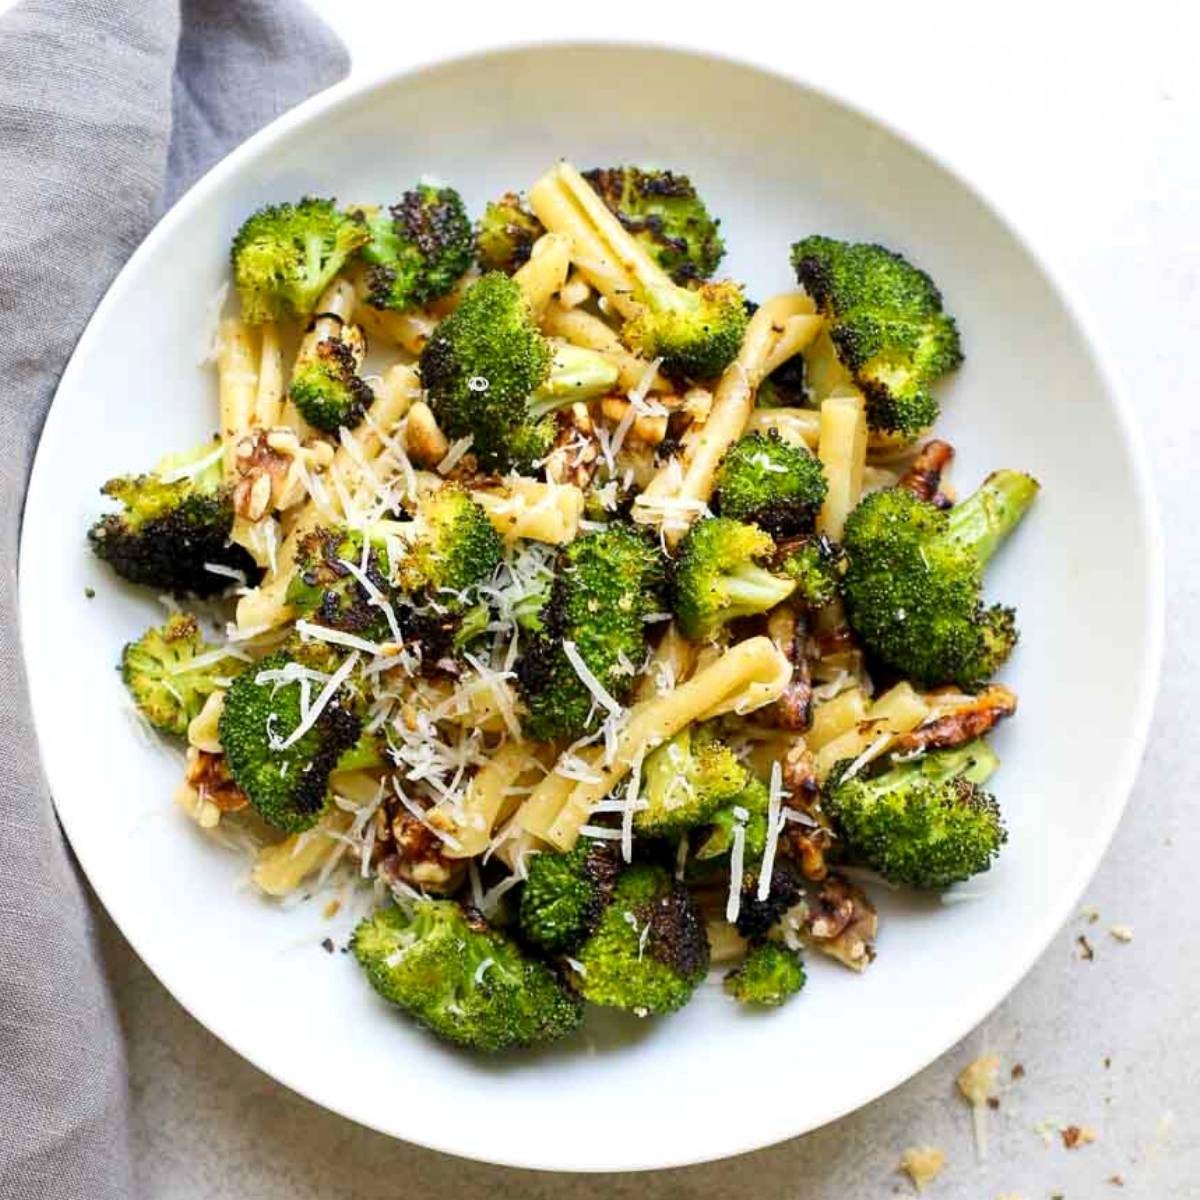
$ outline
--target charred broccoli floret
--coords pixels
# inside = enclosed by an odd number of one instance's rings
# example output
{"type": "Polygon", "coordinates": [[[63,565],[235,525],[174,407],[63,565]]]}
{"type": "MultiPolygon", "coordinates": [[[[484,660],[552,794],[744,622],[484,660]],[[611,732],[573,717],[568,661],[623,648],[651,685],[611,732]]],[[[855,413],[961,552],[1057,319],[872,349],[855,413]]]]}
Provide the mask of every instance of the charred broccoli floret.
{"type": "Polygon", "coordinates": [[[140,638],[124,647],[121,662],[122,678],[138,711],[153,727],[167,734],[183,738],[192,719],[197,716],[209,695],[242,670],[244,663],[232,656],[209,659],[218,648],[205,643],[195,617],[184,613],[175,613],[163,626],[147,629],[140,638]]]}
{"type": "MultiPolygon", "coordinates": [[[[304,717],[301,663],[279,650],[238,674],[227,692],[218,728],[219,738],[233,779],[265,822],[287,833],[301,832],[315,824],[326,804],[328,777],[342,754],[356,744],[361,732],[361,718],[355,714],[348,690],[340,690],[322,709],[314,724],[295,738],[304,717]]],[[[313,699],[324,684],[308,680],[313,699]]]]}
{"type": "Polygon", "coordinates": [[[675,837],[693,828],[707,823],[718,808],[741,793],[748,781],[748,773],[731,749],[721,741],[706,726],[688,726],[649,754],[644,761],[640,798],[647,806],[634,813],[634,828],[641,835],[675,837]]]}
{"type": "Polygon", "coordinates": [[[355,214],[365,225],[370,237],[360,252],[367,265],[367,302],[375,308],[402,311],[418,307],[448,294],[471,265],[474,257],[474,242],[470,221],[459,193],[453,188],[424,184],[404,193],[399,203],[386,209],[362,208],[355,214]]]}
{"type": "Polygon", "coordinates": [[[673,571],[672,608],[681,631],[692,640],[712,638],[731,620],[767,611],[788,597],[796,586],[793,580],[778,577],[756,562],[771,555],[775,547],[770,536],[760,528],[725,517],[705,518],[694,523],[681,543],[673,571]]]}
{"type": "Polygon", "coordinates": [[[942,297],[930,277],[902,257],[878,245],[848,243],[814,235],[793,244],[791,258],[797,277],[829,321],[828,339],[841,365],[866,396],[868,423],[873,430],[911,440],[935,422],[939,407],[929,388],[934,382],[962,362],[958,330],[952,318],[943,312],[942,297]]]}
{"type": "Polygon", "coordinates": [[[418,900],[408,908],[392,907],[380,910],[357,925],[351,940],[352,951],[375,991],[440,1038],[472,1050],[494,1052],[551,1041],[572,1032],[582,1021],[582,1005],[551,968],[524,955],[511,940],[489,926],[475,910],[465,911],[452,900],[418,900]]]}
{"type": "Polygon", "coordinates": [[[966,688],[987,680],[1004,662],[1018,639],[1014,610],[998,605],[983,607],[981,593],[985,566],[1007,535],[1016,527],[1037,494],[1038,484],[1030,476],[1008,470],[992,473],[976,493],[946,513],[902,488],[869,494],[847,518],[843,542],[849,562],[842,586],[851,625],[870,654],[905,677],[930,685],[954,682],[966,688]]]}
{"type": "Polygon", "coordinates": [[[587,1000],[597,1004],[629,1010],[641,1016],[671,1012],[685,1005],[707,973],[710,954],[703,920],[687,890],[661,866],[637,862],[625,868],[617,880],[611,900],[594,931],[579,948],[576,956],[582,969],[575,974],[575,986],[587,1000]]]}
{"type": "Polygon", "coordinates": [[[801,956],[781,943],[774,941],[765,941],[752,947],[741,964],[724,977],[724,990],[740,1003],[766,1007],[778,1007],[803,988],[806,978],[801,956]]]}
{"type": "Polygon", "coordinates": [[[405,555],[395,566],[395,574],[404,590],[412,593],[423,592],[433,597],[449,594],[460,597],[491,576],[503,558],[503,543],[483,508],[459,485],[447,483],[421,496],[411,531],[404,523],[393,527],[401,531],[406,545],[405,555]]]}
{"type": "Polygon", "coordinates": [[[388,640],[391,630],[383,602],[390,603],[393,598],[386,545],[383,539],[367,534],[368,546],[364,564],[363,549],[364,532],[340,526],[318,526],[300,537],[296,551],[295,568],[286,593],[286,601],[298,614],[320,624],[376,642],[388,640]]]}
{"type": "Polygon", "coordinates": [[[768,435],[752,433],[741,438],[727,452],[716,474],[714,498],[716,511],[722,516],[757,525],[775,537],[810,532],[829,488],[820,460],[804,448],[788,443],[773,431],[768,435]]]}
{"type": "Polygon", "coordinates": [[[756,395],[756,407],[763,408],[792,407],[807,407],[809,399],[806,381],[805,359],[803,355],[796,354],[774,370],[759,386],[756,395]]]}
{"type": "Polygon", "coordinates": [[[485,271],[500,271],[510,276],[528,261],[534,243],[545,231],[540,222],[526,207],[517,193],[508,192],[495,201],[489,202],[476,229],[476,252],[479,265],[485,271]]]}
{"type": "Polygon", "coordinates": [[[527,735],[539,741],[576,737],[592,727],[598,702],[571,661],[563,642],[571,644],[593,676],[618,703],[623,703],[630,693],[646,649],[645,616],[661,608],[662,560],[657,549],[630,527],[614,524],[603,530],[585,533],[570,544],[560,557],[550,598],[540,615],[542,629],[530,638],[517,667],[518,684],[527,709],[521,723],[527,735]]]}
{"type": "Polygon", "coordinates": [[[995,799],[981,787],[999,763],[985,742],[977,740],[962,747],[930,753],[919,759],[892,765],[876,775],[859,774],[845,779],[847,763],[839,764],[824,785],[822,802],[851,853],[890,881],[938,891],[988,869],[1007,837],[995,799]]]}
{"type": "Polygon", "coordinates": [[[260,574],[251,557],[241,547],[228,544],[234,516],[230,491],[223,485],[219,441],[215,440],[190,453],[164,457],[151,473],[110,479],[100,491],[121,503],[123,511],[102,517],[89,529],[88,538],[94,553],[128,581],[179,594],[213,595],[229,586],[230,577],[209,570],[207,564],[243,571],[252,584],[260,574]]]}
{"type": "Polygon", "coordinates": [[[709,278],[716,270],[724,254],[724,244],[719,232],[719,221],[712,217],[687,176],[666,170],[645,169],[629,165],[612,168],[600,168],[583,172],[583,176],[629,233],[640,242],[659,265],[679,284],[709,278]]]}
{"type": "Polygon", "coordinates": [[[551,343],[539,332],[519,283],[497,271],[484,275],[468,289],[457,309],[439,325],[421,355],[421,374],[430,405],[445,433],[452,438],[472,437],[471,449],[484,469],[530,469],[551,450],[558,428],[553,413],[563,406],[605,394],[617,380],[617,368],[598,353],[563,343],[551,343]]]}
{"type": "Polygon", "coordinates": [[[262,208],[247,219],[234,238],[231,251],[232,266],[244,318],[253,323],[311,314],[322,291],[340,270],[352,253],[368,239],[364,225],[337,209],[333,201],[309,197],[296,204],[285,203],[262,208]]]}
{"type": "Polygon", "coordinates": [[[845,557],[842,548],[823,536],[801,538],[780,547],[781,554],[779,568],[782,574],[795,581],[797,586],[793,597],[810,609],[819,609],[831,603],[840,594],[842,565],[845,557]]]}
{"type": "MultiPolygon", "coordinates": [[[[789,909],[795,906],[804,895],[799,874],[789,861],[777,855],[772,866],[769,885],[766,895],[760,899],[758,894],[762,870],[762,853],[754,854],[747,848],[742,879],[740,902],[735,927],[742,937],[752,942],[765,937],[789,909]]],[[[766,829],[764,820],[763,826],[764,842],[766,829]]]]}
{"type": "Polygon", "coordinates": [[[609,842],[583,838],[571,851],[564,853],[543,852],[532,857],[520,899],[519,924],[522,936],[530,944],[550,953],[569,953],[594,930],[611,898],[619,867],[618,856],[609,842]]]}
{"type": "Polygon", "coordinates": [[[336,336],[321,339],[316,345],[313,353],[298,364],[290,385],[290,397],[305,420],[315,428],[331,434],[343,427],[352,429],[359,424],[374,399],[372,387],[359,375],[367,348],[362,333],[356,326],[344,325],[336,336]]]}

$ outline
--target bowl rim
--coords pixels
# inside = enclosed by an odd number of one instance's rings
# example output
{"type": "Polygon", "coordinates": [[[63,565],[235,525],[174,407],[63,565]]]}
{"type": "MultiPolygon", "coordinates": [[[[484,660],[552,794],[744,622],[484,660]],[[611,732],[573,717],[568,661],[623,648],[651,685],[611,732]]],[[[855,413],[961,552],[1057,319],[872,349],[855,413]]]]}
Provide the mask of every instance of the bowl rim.
{"type": "MultiPolygon", "coordinates": [[[[1165,640],[1165,555],[1160,511],[1144,437],[1111,356],[1079,296],[1066,286],[1054,265],[963,170],[891,118],[849,93],[757,61],[753,56],[662,39],[550,35],[504,38],[446,54],[416,55],[398,68],[350,76],[300,103],[243,141],[198,178],[156,222],[110,283],[86,325],[59,380],[38,440],[26,489],[27,495],[38,475],[49,470],[44,431],[61,388],[74,386],[78,361],[103,329],[120,285],[229,178],[236,175],[287,134],[334,111],[358,104],[404,80],[485,60],[546,50],[648,50],[752,71],[810,94],[878,127],[932,164],[972,198],[1011,238],[1041,274],[1089,353],[1119,428],[1131,470],[1146,566],[1142,587],[1147,618],[1139,638],[1146,649],[1121,753],[1112,766],[1113,791],[1120,798],[1104,821],[1095,857],[1072,864],[1057,907],[1046,913],[995,989],[995,998],[980,1011],[974,1009],[946,1028],[940,1048],[926,1061],[908,1066],[825,1114],[820,1122],[798,1129],[779,1117],[729,1148],[698,1147],[663,1158],[567,1165],[544,1156],[540,1160],[517,1154],[480,1158],[460,1143],[399,1133],[351,1105],[332,1105],[298,1080],[286,1064],[261,1062],[255,1046],[220,1019],[208,1020],[170,986],[171,968],[126,931],[107,902],[89,846],[72,838],[70,818],[54,807],[74,854],[98,899],[147,968],[194,1020],[265,1075],[324,1109],[383,1134],[448,1155],[507,1167],[558,1172],[594,1172],[662,1170],[734,1157],[781,1143],[832,1123],[892,1092],[980,1025],[1026,976],[1070,917],[1107,852],[1130,797],[1145,752],[1159,688],[1165,640]]],[[[18,568],[18,625],[27,680],[32,676],[24,616],[37,597],[24,572],[25,508],[22,504],[18,568]]],[[[30,688],[35,731],[41,722],[30,688]]],[[[42,756],[43,769],[49,782],[54,772],[42,756]]]]}

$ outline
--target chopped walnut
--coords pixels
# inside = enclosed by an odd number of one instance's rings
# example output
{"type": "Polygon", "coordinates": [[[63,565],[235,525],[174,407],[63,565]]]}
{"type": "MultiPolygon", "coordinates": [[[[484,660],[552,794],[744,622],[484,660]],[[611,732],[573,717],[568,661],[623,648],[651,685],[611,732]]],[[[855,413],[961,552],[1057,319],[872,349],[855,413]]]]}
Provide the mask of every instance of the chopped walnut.
{"type": "Polygon", "coordinates": [[[815,948],[857,971],[863,971],[875,957],[873,944],[878,922],[877,913],[862,890],[841,876],[829,875],[810,902],[810,908],[802,933],[815,948]]]}
{"type": "Polygon", "coordinates": [[[789,797],[788,807],[809,817],[815,824],[787,821],[781,836],[781,846],[799,865],[803,876],[812,881],[822,881],[829,872],[824,858],[833,843],[834,835],[827,818],[821,809],[813,755],[800,737],[796,742],[787,752],[783,761],[782,782],[789,797]]]}
{"type": "MultiPolygon", "coordinates": [[[[667,414],[650,415],[645,413],[640,413],[634,417],[629,429],[628,437],[649,446],[657,446],[666,438],[669,418],[667,414]]],[[[609,421],[618,424],[625,418],[630,407],[630,401],[622,398],[609,396],[603,399],[601,406],[602,415],[609,421]]]]}
{"type": "Polygon", "coordinates": [[[915,729],[898,737],[893,746],[895,752],[905,753],[921,750],[938,750],[964,745],[988,732],[1002,719],[1013,714],[1017,706],[1017,696],[1004,685],[993,684],[985,688],[979,693],[940,711],[936,706],[936,693],[931,698],[935,704],[934,715],[915,729]]]}
{"type": "Polygon", "coordinates": [[[240,438],[235,450],[235,466],[238,477],[233,489],[233,503],[236,514],[251,521],[262,520],[275,506],[274,497],[284,489],[291,467],[291,458],[269,445],[269,430],[259,428],[240,438]]]}
{"type": "Polygon", "coordinates": [[[910,491],[919,498],[943,509],[951,508],[951,500],[941,489],[941,477],[954,455],[953,447],[944,441],[934,439],[918,451],[911,464],[898,481],[897,487],[910,491]]]}
{"type": "Polygon", "coordinates": [[[389,798],[377,815],[377,830],[376,843],[382,855],[381,867],[385,874],[422,889],[438,892],[451,892],[461,877],[462,863],[445,857],[444,844],[431,829],[420,821],[394,798],[389,798]]]}
{"type": "Polygon", "coordinates": [[[233,781],[223,754],[215,754],[192,747],[188,751],[185,782],[197,792],[201,803],[212,803],[221,813],[237,811],[246,807],[250,801],[233,781]]]}
{"type": "Polygon", "coordinates": [[[1060,1132],[1064,1147],[1070,1151],[1092,1143],[1098,1139],[1095,1130],[1085,1126],[1069,1125],[1060,1130],[1060,1132]]]}
{"type": "Polygon", "coordinates": [[[903,1151],[898,1168],[907,1174],[919,1192],[923,1191],[942,1171],[946,1163],[946,1154],[938,1148],[926,1146],[912,1146],[903,1151]]]}
{"type": "Polygon", "coordinates": [[[593,435],[593,427],[586,405],[576,404],[569,409],[569,420],[561,423],[556,442],[545,462],[546,477],[549,482],[559,484],[571,484],[586,490],[599,463],[599,447],[593,435]]]}
{"type": "Polygon", "coordinates": [[[790,605],[781,603],[767,617],[767,633],[776,647],[793,668],[791,678],[773,707],[775,722],[784,729],[801,731],[809,728],[812,720],[813,693],[810,662],[807,652],[807,624],[803,615],[790,605]]]}

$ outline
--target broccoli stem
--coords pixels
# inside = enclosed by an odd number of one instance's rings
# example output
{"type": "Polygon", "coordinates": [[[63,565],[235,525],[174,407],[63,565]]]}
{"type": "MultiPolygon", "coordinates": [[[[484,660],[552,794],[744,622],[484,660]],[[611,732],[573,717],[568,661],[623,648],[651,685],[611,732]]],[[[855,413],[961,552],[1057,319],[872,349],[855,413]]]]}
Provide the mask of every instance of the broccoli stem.
{"type": "Polygon", "coordinates": [[[991,474],[974,494],[950,510],[946,536],[972,550],[982,564],[988,562],[1005,539],[1021,521],[1041,487],[1031,476],[1011,470],[999,470],[991,474]]]}
{"type": "Polygon", "coordinates": [[[795,588],[795,581],[783,579],[748,561],[722,576],[722,584],[726,589],[732,607],[748,615],[766,611],[787,598],[795,588]]]}
{"type": "Polygon", "coordinates": [[[564,343],[554,345],[549,375],[528,400],[528,410],[535,419],[577,401],[584,401],[606,394],[615,384],[618,377],[618,368],[598,352],[564,343]]]}
{"type": "Polygon", "coordinates": [[[980,738],[957,748],[938,752],[935,757],[928,760],[925,765],[925,773],[932,778],[939,780],[959,778],[974,784],[982,784],[993,775],[1000,765],[1000,760],[990,746],[980,738]]]}

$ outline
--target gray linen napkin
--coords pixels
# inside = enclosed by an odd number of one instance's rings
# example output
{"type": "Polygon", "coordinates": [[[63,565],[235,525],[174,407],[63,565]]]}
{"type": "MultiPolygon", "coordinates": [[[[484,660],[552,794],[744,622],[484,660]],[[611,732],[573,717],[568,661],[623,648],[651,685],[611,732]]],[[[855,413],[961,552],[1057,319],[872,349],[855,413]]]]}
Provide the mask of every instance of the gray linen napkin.
{"type": "Polygon", "coordinates": [[[0,727],[0,1195],[9,1200],[49,1197],[123,1198],[132,1195],[121,1035],[95,945],[89,910],[50,807],[27,703],[17,627],[15,590],[19,523],[32,455],[52,393],[80,331],[111,279],[162,210],[210,164],[274,116],[347,73],[348,57],[334,36],[294,0],[29,0],[0,19],[0,402],[0,686],[6,712],[0,727]]]}

